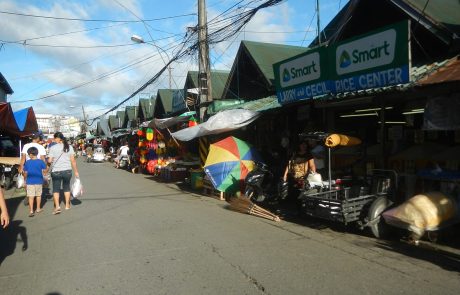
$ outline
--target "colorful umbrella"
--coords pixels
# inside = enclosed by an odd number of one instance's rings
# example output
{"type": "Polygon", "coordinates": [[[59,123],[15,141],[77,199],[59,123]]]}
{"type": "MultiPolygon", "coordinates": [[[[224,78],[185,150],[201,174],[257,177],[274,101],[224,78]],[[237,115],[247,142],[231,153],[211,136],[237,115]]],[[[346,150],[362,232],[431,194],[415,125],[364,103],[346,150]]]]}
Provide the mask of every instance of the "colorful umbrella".
{"type": "Polygon", "coordinates": [[[254,167],[254,162],[259,158],[253,147],[238,138],[232,137],[228,137],[220,141],[210,145],[209,153],[204,166],[205,173],[207,174],[216,189],[223,192],[234,192],[240,189],[246,176],[254,167]]]}

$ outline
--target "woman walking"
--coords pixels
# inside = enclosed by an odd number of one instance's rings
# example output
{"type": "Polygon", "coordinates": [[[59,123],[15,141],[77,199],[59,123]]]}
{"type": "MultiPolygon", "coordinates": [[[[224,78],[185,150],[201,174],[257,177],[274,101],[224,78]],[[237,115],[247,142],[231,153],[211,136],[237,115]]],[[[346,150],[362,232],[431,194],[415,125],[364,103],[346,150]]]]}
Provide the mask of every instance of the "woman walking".
{"type": "Polygon", "coordinates": [[[55,206],[53,214],[57,214],[61,213],[60,202],[60,190],[62,185],[65,198],[65,209],[67,210],[71,208],[70,203],[70,181],[72,177],[72,169],[77,179],[79,175],[74,155],[73,147],[69,144],[61,132],[56,132],[54,135],[54,139],[56,144],[51,147],[49,151],[49,157],[48,161],[51,165],[50,169],[52,181],[54,204],[55,206]]]}

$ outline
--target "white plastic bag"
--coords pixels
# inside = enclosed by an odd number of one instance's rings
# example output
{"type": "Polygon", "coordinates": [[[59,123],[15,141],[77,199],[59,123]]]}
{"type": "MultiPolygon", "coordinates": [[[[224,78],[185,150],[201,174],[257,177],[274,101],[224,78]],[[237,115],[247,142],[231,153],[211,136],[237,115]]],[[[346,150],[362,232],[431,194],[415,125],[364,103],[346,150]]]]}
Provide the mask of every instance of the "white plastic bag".
{"type": "Polygon", "coordinates": [[[82,196],[83,192],[83,187],[81,182],[79,178],[75,178],[75,179],[72,185],[71,191],[73,198],[78,198],[82,196]]]}
{"type": "Polygon", "coordinates": [[[24,187],[25,179],[24,181],[24,176],[21,174],[20,173],[17,177],[16,183],[16,187],[19,189],[24,187]]]}

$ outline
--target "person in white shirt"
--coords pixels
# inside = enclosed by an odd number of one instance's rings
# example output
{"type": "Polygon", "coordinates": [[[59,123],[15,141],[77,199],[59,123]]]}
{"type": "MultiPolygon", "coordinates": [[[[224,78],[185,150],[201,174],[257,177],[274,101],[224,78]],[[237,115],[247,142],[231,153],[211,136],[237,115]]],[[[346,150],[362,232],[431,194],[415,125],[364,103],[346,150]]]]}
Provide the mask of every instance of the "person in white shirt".
{"type": "MultiPolygon", "coordinates": [[[[128,143],[126,142],[124,142],[122,146],[119,148],[117,154],[119,155],[115,158],[116,168],[119,168],[119,164],[120,160],[123,156],[128,156],[129,148],[128,143]]],[[[128,164],[129,162],[129,156],[128,158],[128,164]]]]}
{"type": "Polygon", "coordinates": [[[30,159],[27,150],[32,147],[36,147],[38,149],[38,153],[37,158],[42,159],[46,163],[45,159],[46,157],[46,151],[44,147],[40,144],[39,143],[40,139],[40,135],[38,134],[34,134],[31,136],[32,142],[25,144],[21,152],[21,157],[20,162],[19,173],[22,173],[25,162],[30,159]]]}

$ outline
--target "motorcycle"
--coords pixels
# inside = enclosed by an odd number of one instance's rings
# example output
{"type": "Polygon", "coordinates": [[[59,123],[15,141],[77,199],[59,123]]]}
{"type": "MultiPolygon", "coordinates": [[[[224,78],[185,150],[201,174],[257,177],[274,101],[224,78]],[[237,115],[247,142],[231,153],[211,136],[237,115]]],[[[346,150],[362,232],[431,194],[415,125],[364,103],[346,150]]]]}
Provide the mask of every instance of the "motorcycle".
{"type": "Polygon", "coordinates": [[[278,205],[282,201],[286,199],[288,195],[288,183],[276,181],[274,176],[267,165],[261,162],[256,162],[255,169],[249,172],[245,178],[245,182],[246,186],[245,191],[245,196],[255,203],[265,204],[271,207],[278,205]]]}
{"type": "Polygon", "coordinates": [[[119,162],[118,168],[121,169],[123,169],[128,170],[129,168],[129,157],[128,155],[124,155],[120,157],[119,162]]]}
{"type": "Polygon", "coordinates": [[[17,180],[18,174],[18,165],[17,165],[0,164],[0,174],[1,172],[0,179],[0,185],[4,187],[7,190],[11,188],[16,180],[17,180]]]}
{"type": "Polygon", "coordinates": [[[107,153],[106,157],[106,161],[113,162],[114,162],[116,157],[117,157],[117,152],[116,150],[113,146],[109,148],[109,153],[107,153]]]}

